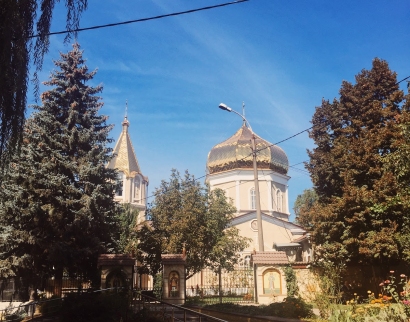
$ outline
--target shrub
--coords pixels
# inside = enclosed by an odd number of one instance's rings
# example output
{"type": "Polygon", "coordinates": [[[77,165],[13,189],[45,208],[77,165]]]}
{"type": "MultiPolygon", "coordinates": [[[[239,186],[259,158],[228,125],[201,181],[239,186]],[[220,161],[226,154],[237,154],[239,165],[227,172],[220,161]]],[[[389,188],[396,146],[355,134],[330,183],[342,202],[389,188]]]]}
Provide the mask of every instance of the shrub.
{"type": "Polygon", "coordinates": [[[288,297],[282,302],[278,302],[267,305],[253,306],[241,305],[230,303],[223,303],[221,304],[207,305],[203,307],[206,308],[229,313],[236,313],[250,315],[272,316],[286,318],[309,318],[314,316],[312,309],[312,306],[304,302],[302,299],[298,298],[288,297]]]}

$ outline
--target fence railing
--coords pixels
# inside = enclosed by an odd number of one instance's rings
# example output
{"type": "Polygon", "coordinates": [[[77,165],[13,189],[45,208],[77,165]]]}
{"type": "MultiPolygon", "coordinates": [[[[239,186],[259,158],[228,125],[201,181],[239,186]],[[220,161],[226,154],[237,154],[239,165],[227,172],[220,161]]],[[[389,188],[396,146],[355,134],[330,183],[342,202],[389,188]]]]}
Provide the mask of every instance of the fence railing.
{"type": "Polygon", "coordinates": [[[221,288],[221,292],[219,292],[219,287],[215,286],[210,287],[192,288],[187,288],[186,293],[186,303],[191,304],[205,304],[228,303],[250,303],[254,302],[254,287],[225,287],[221,288]]]}
{"type": "MultiPolygon", "coordinates": [[[[118,288],[107,289],[99,290],[88,293],[78,293],[78,301],[84,299],[85,303],[88,298],[86,294],[91,294],[106,293],[114,295],[123,291],[129,295],[129,301],[127,307],[126,312],[117,312],[123,317],[122,322],[131,321],[130,316],[139,312],[143,312],[143,314],[148,314],[153,317],[157,317],[170,322],[191,321],[194,319],[199,322],[207,321],[216,322],[226,322],[226,321],[176,305],[165,302],[154,296],[150,296],[147,294],[157,294],[152,290],[133,290],[131,294],[129,290],[118,288]]],[[[62,297],[64,298],[46,299],[35,301],[29,301],[16,306],[11,305],[5,309],[0,311],[0,321],[16,322],[34,320],[50,317],[57,318],[63,316],[64,312],[67,313],[64,309],[68,304],[64,301],[69,301],[71,297],[62,297]]]]}
{"type": "Polygon", "coordinates": [[[174,322],[185,322],[194,320],[200,322],[204,321],[221,322],[227,322],[227,321],[217,318],[201,313],[176,305],[165,302],[144,294],[140,292],[136,292],[134,298],[132,305],[134,310],[140,311],[145,309],[149,311],[153,315],[165,321],[174,322]]]}
{"type": "MultiPolygon", "coordinates": [[[[63,303],[68,298],[64,297],[61,298],[42,299],[37,301],[33,301],[33,300],[16,305],[15,302],[10,302],[9,306],[2,310],[0,310],[0,321],[14,322],[25,321],[34,319],[38,317],[60,316],[63,303]]],[[[117,293],[120,289],[118,288],[112,288],[108,289],[105,289],[93,291],[88,293],[84,292],[77,293],[78,295],[85,294],[96,294],[100,293],[109,292],[117,293]]]]}

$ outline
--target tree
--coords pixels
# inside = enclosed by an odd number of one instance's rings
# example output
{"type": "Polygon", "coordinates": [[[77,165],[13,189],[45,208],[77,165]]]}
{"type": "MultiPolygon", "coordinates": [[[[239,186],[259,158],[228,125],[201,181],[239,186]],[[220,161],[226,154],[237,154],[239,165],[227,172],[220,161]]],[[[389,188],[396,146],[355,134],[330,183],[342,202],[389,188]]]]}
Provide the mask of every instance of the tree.
{"type": "MultiPolygon", "coordinates": [[[[22,1],[10,0],[0,0],[0,75],[3,75],[0,79],[0,167],[4,169],[4,164],[11,156],[20,142],[22,136],[26,107],[26,95],[29,76],[30,56],[33,55],[37,71],[41,69],[43,56],[48,51],[50,26],[54,7],[56,0],[44,1],[26,0],[22,1]],[[40,35],[33,46],[32,37],[36,32],[40,35]],[[37,13],[41,14],[37,21],[37,13]],[[40,9],[37,7],[41,3],[40,9]]],[[[78,27],[80,15],[87,7],[87,0],[72,0],[66,1],[67,13],[67,30],[74,30],[78,27]]]]}
{"type": "MultiPolygon", "coordinates": [[[[396,233],[395,237],[399,244],[403,260],[410,263],[410,218],[408,215],[408,211],[410,208],[410,90],[405,99],[401,115],[396,118],[398,123],[398,129],[401,134],[395,142],[394,144],[395,150],[383,159],[385,170],[392,172],[398,183],[399,189],[396,197],[389,200],[389,206],[399,206],[407,211],[403,216],[403,228],[396,233]]],[[[379,208],[383,207],[383,205],[379,204],[379,208]]]]}
{"type": "Polygon", "coordinates": [[[308,152],[310,159],[306,166],[310,173],[318,199],[309,212],[299,220],[307,220],[315,242],[320,248],[319,255],[335,261],[341,259],[355,263],[386,265],[396,262],[401,256],[400,246],[396,237],[403,227],[406,210],[401,204],[389,202],[397,196],[400,189],[396,177],[384,165],[384,158],[396,150],[395,143],[402,135],[398,129],[398,119],[402,113],[401,105],[403,100],[403,93],[398,86],[395,73],[390,70],[386,61],[374,59],[371,70],[363,70],[357,75],[355,84],[344,81],[340,90],[340,98],[330,102],[323,99],[321,107],[317,107],[312,120],[313,128],[309,134],[316,144],[315,148],[308,152]]]}
{"type": "Polygon", "coordinates": [[[135,255],[137,250],[137,238],[138,236],[137,231],[138,229],[137,225],[137,221],[139,210],[130,204],[119,204],[118,207],[118,217],[119,229],[117,237],[116,235],[117,242],[117,246],[115,250],[116,253],[135,255]]]}
{"type": "Polygon", "coordinates": [[[113,141],[107,137],[112,126],[106,124],[107,116],[97,114],[103,104],[97,94],[102,91],[101,86],[91,87],[85,84],[95,76],[95,71],[89,72],[82,57],[82,52],[78,44],[74,44],[72,51],[66,54],[60,54],[61,59],[54,62],[58,69],[52,72],[50,79],[44,84],[54,87],[42,94],[42,105],[35,107],[37,111],[27,121],[24,129],[21,153],[13,157],[1,188],[0,213],[0,232],[3,237],[0,244],[0,257],[1,277],[17,276],[39,288],[42,279],[54,276],[58,280],[64,271],[73,274],[80,274],[87,278],[92,278],[97,272],[97,258],[100,253],[109,251],[114,245],[112,235],[116,230],[114,193],[115,187],[116,171],[105,167],[112,156],[107,144],[113,141]]]}
{"type": "Polygon", "coordinates": [[[296,218],[296,222],[306,228],[311,224],[311,220],[309,216],[309,212],[318,198],[316,193],[314,189],[305,189],[301,195],[298,195],[295,201],[294,206],[294,210],[296,218]]]}
{"type": "Polygon", "coordinates": [[[209,266],[213,267],[221,265],[227,269],[238,260],[237,253],[247,246],[247,238],[239,236],[237,228],[227,226],[236,210],[227,200],[222,190],[218,189],[209,192],[209,187],[203,187],[187,171],[182,179],[178,171],[172,170],[170,180],[161,182],[160,187],[155,190],[155,200],[148,210],[148,215],[150,222],[142,226],[139,231],[138,258],[143,265],[140,271],[155,276],[161,268],[161,254],[182,253],[185,244],[187,257],[186,274],[187,279],[205,267],[209,266]]]}

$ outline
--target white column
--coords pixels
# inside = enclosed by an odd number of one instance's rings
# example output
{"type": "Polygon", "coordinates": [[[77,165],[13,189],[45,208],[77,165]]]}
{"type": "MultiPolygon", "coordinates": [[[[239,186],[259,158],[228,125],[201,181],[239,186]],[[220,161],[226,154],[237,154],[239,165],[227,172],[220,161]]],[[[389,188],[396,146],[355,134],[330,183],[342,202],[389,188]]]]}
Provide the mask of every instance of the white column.
{"type": "Polygon", "coordinates": [[[271,213],[273,210],[272,189],[272,180],[271,178],[267,180],[268,184],[268,192],[267,196],[268,200],[267,199],[268,209],[271,213]]]}
{"type": "Polygon", "coordinates": [[[130,189],[131,187],[130,192],[130,201],[128,202],[133,203],[134,201],[135,185],[134,180],[136,179],[132,178],[131,178],[130,182],[131,186],[130,189]]]}
{"type": "Polygon", "coordinates": [[[238,180],[236,180],[236,192],[235,205],[236,203],[237,212],[239,213],[241,209],[240,206],[240,181],[238,180]]]}

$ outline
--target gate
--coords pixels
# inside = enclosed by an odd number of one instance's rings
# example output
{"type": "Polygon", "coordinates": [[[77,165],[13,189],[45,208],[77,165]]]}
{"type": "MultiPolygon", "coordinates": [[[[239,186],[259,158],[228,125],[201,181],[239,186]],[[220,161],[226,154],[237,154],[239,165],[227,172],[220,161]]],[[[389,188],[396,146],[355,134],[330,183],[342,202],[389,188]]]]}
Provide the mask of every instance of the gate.
{"type": "Polygon", "coordinates": [[[194,304],[236,303],[241,302],[245,303],[254,302],[254,271],[252,266],[240,266],[231,271],[222,270],[220,275],[209,269],[205,269],[195,275],[187,280],[186,297],[186,302],[194,304]],[[221,285],[219,285],[219,281],[221,281],[221,285]]]}

